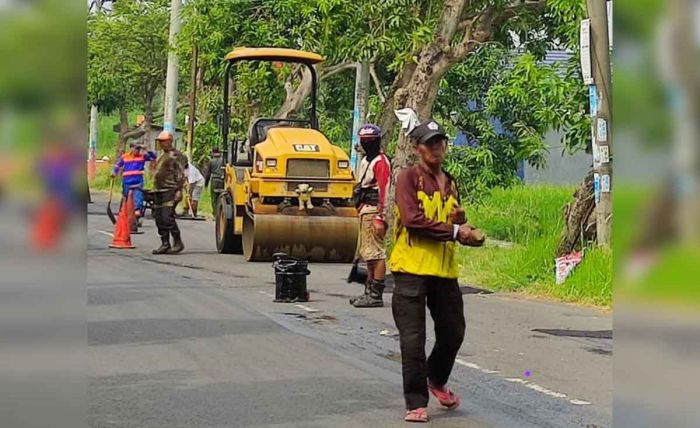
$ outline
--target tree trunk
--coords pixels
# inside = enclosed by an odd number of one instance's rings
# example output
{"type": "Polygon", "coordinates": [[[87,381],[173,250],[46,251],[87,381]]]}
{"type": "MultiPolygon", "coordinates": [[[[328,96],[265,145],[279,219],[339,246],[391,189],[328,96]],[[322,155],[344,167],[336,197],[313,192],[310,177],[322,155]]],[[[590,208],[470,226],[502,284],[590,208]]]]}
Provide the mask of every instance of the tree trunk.
{"type": "Polygon", "coordinates": [[[556,252],[557,257],[564,256],[580,249],[589,243],[595,241],[596,237],[596,218],[593,214],[595,209],[594,188],[593,171],[590,171],[574,194],[574,200],[564,207],[564,212],[565,228],[556,252]]]}
{"type": "Polygon", "coordinates": [[[116,158],[117,158],[126,151],[125,150],[128,138],[126,134],[128,131],[129,126],[128,119],[128,113],[126,108],[122,107],[119,110],[119,116],[120,120],[119,127],[119,137],[117,146],[116,151],[116,158]]]}
{"type": "Polygon", "coordinates": [[[306,98],[310,95],[312,87],[312,81],[311,74],[305,66],[301,70],[302,80],[296,88],[293,87],[293,76],[285,82],[285,88],[287,95],[284,103],[276,113],[275,117],[280,118],[288,118],[295,115],[303,105],[306,98]]]}
{"type": "Polygon", "coordinates": [[[142,126],[145,132],[144,135],[144,141],[146,145],[153,149],[155,144],[152,134],[153,112],[152,102],[153,104],[153,96],[149,96],[146,101],[144,111],[144,122],[142,126]],[[150,145],[153,144],[153,146],[150,145]]]}

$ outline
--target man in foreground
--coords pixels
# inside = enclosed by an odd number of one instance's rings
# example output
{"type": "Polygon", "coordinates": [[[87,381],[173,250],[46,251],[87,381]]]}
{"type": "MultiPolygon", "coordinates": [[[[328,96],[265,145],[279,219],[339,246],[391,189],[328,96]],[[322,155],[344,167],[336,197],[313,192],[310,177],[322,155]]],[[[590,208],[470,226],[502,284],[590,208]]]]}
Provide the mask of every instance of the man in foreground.
{"type": "Polygon", "coordinates": [[[483,234],[466,223],[465,211],[460,207],[457,184],[442,168],[447,146],[447,136],[442,128],[432,119],[414,128],[409,135],[415,145],[421,163],[400,172],[396,184],[395,245],[389,260],[395,283],[392,301],[392,312],[399,334],[401,351],[404,395],[407,411],[405,420],[411,422],[428,422],[427,408],[430,390],[443,407],[452,410],[460,405],[460,397],[446,387],[456,357],[464,338],[465,326],[462,295],[457,281],[459,269],[455,256],[455,242],[465,245],[481,246],[485,238],[483,234]],[[425,322],[425,311],[426,303],[434,320],[436,341],[430,356],[426,361],[425,350],[426,327],[425,322]]]}

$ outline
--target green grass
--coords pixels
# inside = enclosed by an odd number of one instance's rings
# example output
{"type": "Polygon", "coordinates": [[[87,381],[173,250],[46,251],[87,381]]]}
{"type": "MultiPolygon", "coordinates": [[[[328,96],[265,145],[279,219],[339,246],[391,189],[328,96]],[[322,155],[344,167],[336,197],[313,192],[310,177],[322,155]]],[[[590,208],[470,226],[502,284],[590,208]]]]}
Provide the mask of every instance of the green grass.
{"type": "Polygon", "coordinates": [[[489,238],[511,242],[511,247],[489,246],[481,248],[462,248],[458,256],[461,264],[463,281],[495,291],[514,291],[556,298],[566,301],[593,305],[610,306],[612,296],[612,255],[609,250],[594,248],[587,249],[582,262],[563,285],[556,285],[554,279],[554,256],[564,224],[562,212],[564,205],[571,200],[575,187],[563,186],[517,186],[509,189],[496,189],[482,204],[468,207],[469,221],[486,232],[489,238]]]}

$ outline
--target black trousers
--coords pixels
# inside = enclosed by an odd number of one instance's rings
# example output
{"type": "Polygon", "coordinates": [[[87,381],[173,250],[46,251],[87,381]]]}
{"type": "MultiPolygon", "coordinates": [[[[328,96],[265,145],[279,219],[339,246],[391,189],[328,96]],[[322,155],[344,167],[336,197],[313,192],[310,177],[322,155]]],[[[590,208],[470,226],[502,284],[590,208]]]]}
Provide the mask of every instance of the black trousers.
{"type": "Polygon", "coordinates": [[[175,191],[168,191],[154,193],[155,197],[154,208],[154,215],[158,233],[163,241],[169,240],[170,234],[174,239],[180,237],[180,231],[175,219],[175,209],[176,205],[174,201],[175,195],[175,191]]]}
{"type": "Polygon", "coordinates": [[[395,283],[392,300],[392,312],[399,334],[402,363],[403,385],[406,407],[410,410],[421,407],[427,407],[429,397],[427,381],[436,386],[442,386],[446,384],[450,375],[458,352],[464,339],[465,325],[462,294],[456,279],[449,279],[400,273],[393,273],[395,283]],[[436,342],[430,355],[426,360],[425,348],[426,334],[426,303],[434,321],[436,342]]]}

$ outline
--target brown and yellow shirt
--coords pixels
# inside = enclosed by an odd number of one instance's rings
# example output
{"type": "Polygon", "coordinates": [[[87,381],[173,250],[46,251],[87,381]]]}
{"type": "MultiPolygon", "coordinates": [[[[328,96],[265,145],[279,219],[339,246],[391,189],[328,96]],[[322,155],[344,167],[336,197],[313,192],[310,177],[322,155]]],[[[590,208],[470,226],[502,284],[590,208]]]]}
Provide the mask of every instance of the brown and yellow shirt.
{"type": "Polygon", "coordinates": [[[448,175],[448,182],[442,195],[438,180],[432,173],[419,164],[402,171],[398,176],[395,187],[395,204],[394,245],[389,262],[390,271],[446,278],[458,278],[459,268],[455,258],[454,228],[449,216],[454,207],[459,205],[459,195],[453,178],[448,175]]]}

